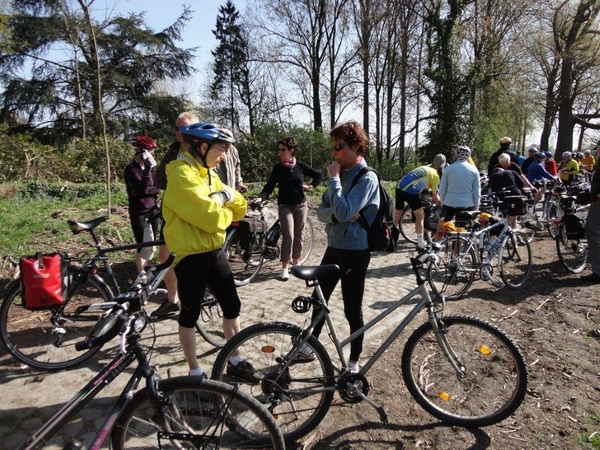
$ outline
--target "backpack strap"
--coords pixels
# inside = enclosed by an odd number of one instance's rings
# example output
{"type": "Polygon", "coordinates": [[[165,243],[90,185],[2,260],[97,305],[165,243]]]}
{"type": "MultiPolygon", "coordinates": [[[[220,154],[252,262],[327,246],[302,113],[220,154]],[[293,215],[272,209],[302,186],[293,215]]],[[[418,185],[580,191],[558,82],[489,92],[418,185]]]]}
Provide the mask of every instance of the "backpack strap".
{"type": "MultiPolygon", "coordinates": [[[[372,167],[367,166],[362,168],[354,178],[351,185],[352,189],[364,175],[371,171],[375,173],[379,183],[379,177],[376,171],[372,167]]],[[[359,223],[368,234],[369,232],[369,226],[363,211],[364,208],[359,211],[359,217],[358,221],[359,223]]]]}

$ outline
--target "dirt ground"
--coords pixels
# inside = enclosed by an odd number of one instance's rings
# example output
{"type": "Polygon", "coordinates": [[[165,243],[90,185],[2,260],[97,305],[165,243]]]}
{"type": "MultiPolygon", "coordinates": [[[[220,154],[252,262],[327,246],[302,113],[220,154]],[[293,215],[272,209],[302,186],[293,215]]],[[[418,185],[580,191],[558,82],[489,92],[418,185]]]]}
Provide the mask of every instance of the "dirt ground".
{"type": "MultiPolygon", "coordinates": [[[[416,319],[370,372],[367,377],[371,386],[370,396],[383,405],[389,417],[389,425],[380,424],[376,410],[366,404],[346,404],[336,395],[334,405],[319,428],[303,444],[303,448],[322,449],[563,449],[600,449],[600,286],[580,281],[579,276],[565,271],[558,259],[554,242],[546,232],[540,232],[532,243],[533,269],[525,287],[519,290],[497,289],[481,281],[476,281],[465,298],[451,304],[451,313],[478,316],[499,326],[517,342],[525,357],[529,372],[528,395],[514,415],[500,424],[479,429],[470,429],[443,424],[418,406],[404,385],[399,362],[405,340],[421,322],[416,319]]],[[[365,342],[364,356],[376,351],[365,342]]]]}
{"type": "MultiPolygon", "coordinates": [[[[579,276],[565,271],[558,260],[554,243],[545,231],[532,244],[534,257],[532,273],[526,286],[520,290],[498,289],[478,280],[465,298],[452,303],[452,314],[467,314],[477,316],[496,324],[509,334],[521,347],[529,369],[528,393],[523,403],[514,415],[500,424],[480,429],[470,429],[447,425],[432,417],[418,406],[405,388],[400,371],[400,357],[405,339],[421,321],[416,320],[368,374],[372,398],[383,405],[389,417],[389,425],[381,424],[374,409],[365,403],[345,404],[337,394],[333,405],[320,427],[294,448],[301,449],[582,449],[600,449],[600,286],[581,282],[579,276]]],[[[0,294],[15,270],[8,260],[0,257],[0,294]]],[[[322,233],[318,235],[315,251],[322,251],[325,244],[322,233]]],[[[375,351],[365,342],[365,356],[375,351]]]]}

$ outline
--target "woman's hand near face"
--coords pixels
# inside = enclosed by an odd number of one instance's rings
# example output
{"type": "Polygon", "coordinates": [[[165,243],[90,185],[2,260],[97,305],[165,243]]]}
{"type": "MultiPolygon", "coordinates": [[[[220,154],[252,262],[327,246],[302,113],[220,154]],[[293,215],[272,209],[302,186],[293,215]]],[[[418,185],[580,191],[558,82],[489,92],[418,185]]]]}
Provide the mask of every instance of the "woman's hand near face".
{"type": "Polygon", "coordinates": [[[327,167],[328,176],[331,177],[339,177],[340,173],[340,164],[336,161],[335,160],[332,164],[327,167]]]}

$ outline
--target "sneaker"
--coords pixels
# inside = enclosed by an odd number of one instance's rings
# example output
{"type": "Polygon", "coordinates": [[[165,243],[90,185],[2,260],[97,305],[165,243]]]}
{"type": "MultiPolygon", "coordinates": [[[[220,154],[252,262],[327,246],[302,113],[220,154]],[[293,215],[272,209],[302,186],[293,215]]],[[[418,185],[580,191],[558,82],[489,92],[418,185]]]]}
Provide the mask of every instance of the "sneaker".
{"type": "Polygon", "coordinates": [[[348,370],[349,372],[354,374],[359,372],[360,368],[358,363],[352,364],[354,363],[348,363],[348,370]]]}
{"type": "Polygon", "coordinates": [[[250,363],[243,359],[241,362],[234,366],[229,360],[227,366],[226,374],[254,383],[259,383],[262,379],[262,374],[254,369],[254,368],[250,363]]]}
{"type": "Polygon", "coordinates": [[[180,308],[179,303],[169,302],[166,298],[161,304],[151,315],[151,319],[154,321],[159,320],[163,320],[175,316],[179,312],[180,308]]]}
{"type": "Polygon", "coordinates": [[[286,268],[283,268],[281,274],[280,279],[283,281],[287,281],[289,278],[289,274],[287,266],[286,268]]]}
{"type": "Polygon", "coordinates": [[[296,356],[293,361],[293,363],[308,363],[316,360],[316,356],[314,352],[306,353],[302,351],[300,351],[296,356]]]}

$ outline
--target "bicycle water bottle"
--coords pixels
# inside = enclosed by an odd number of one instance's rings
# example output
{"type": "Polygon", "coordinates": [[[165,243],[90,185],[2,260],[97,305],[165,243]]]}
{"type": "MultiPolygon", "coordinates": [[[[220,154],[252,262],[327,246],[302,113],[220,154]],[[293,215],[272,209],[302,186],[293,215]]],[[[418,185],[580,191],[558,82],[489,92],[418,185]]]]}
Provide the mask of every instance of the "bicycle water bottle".
{"type": "Polygon", "coordinates": [[[277,221],[271,228],[268,233],[266,239],[267,245],[272,246],[276,245],[276,244],[279,239],[281,232],[281,225],[279,221],[277,221]]]}

